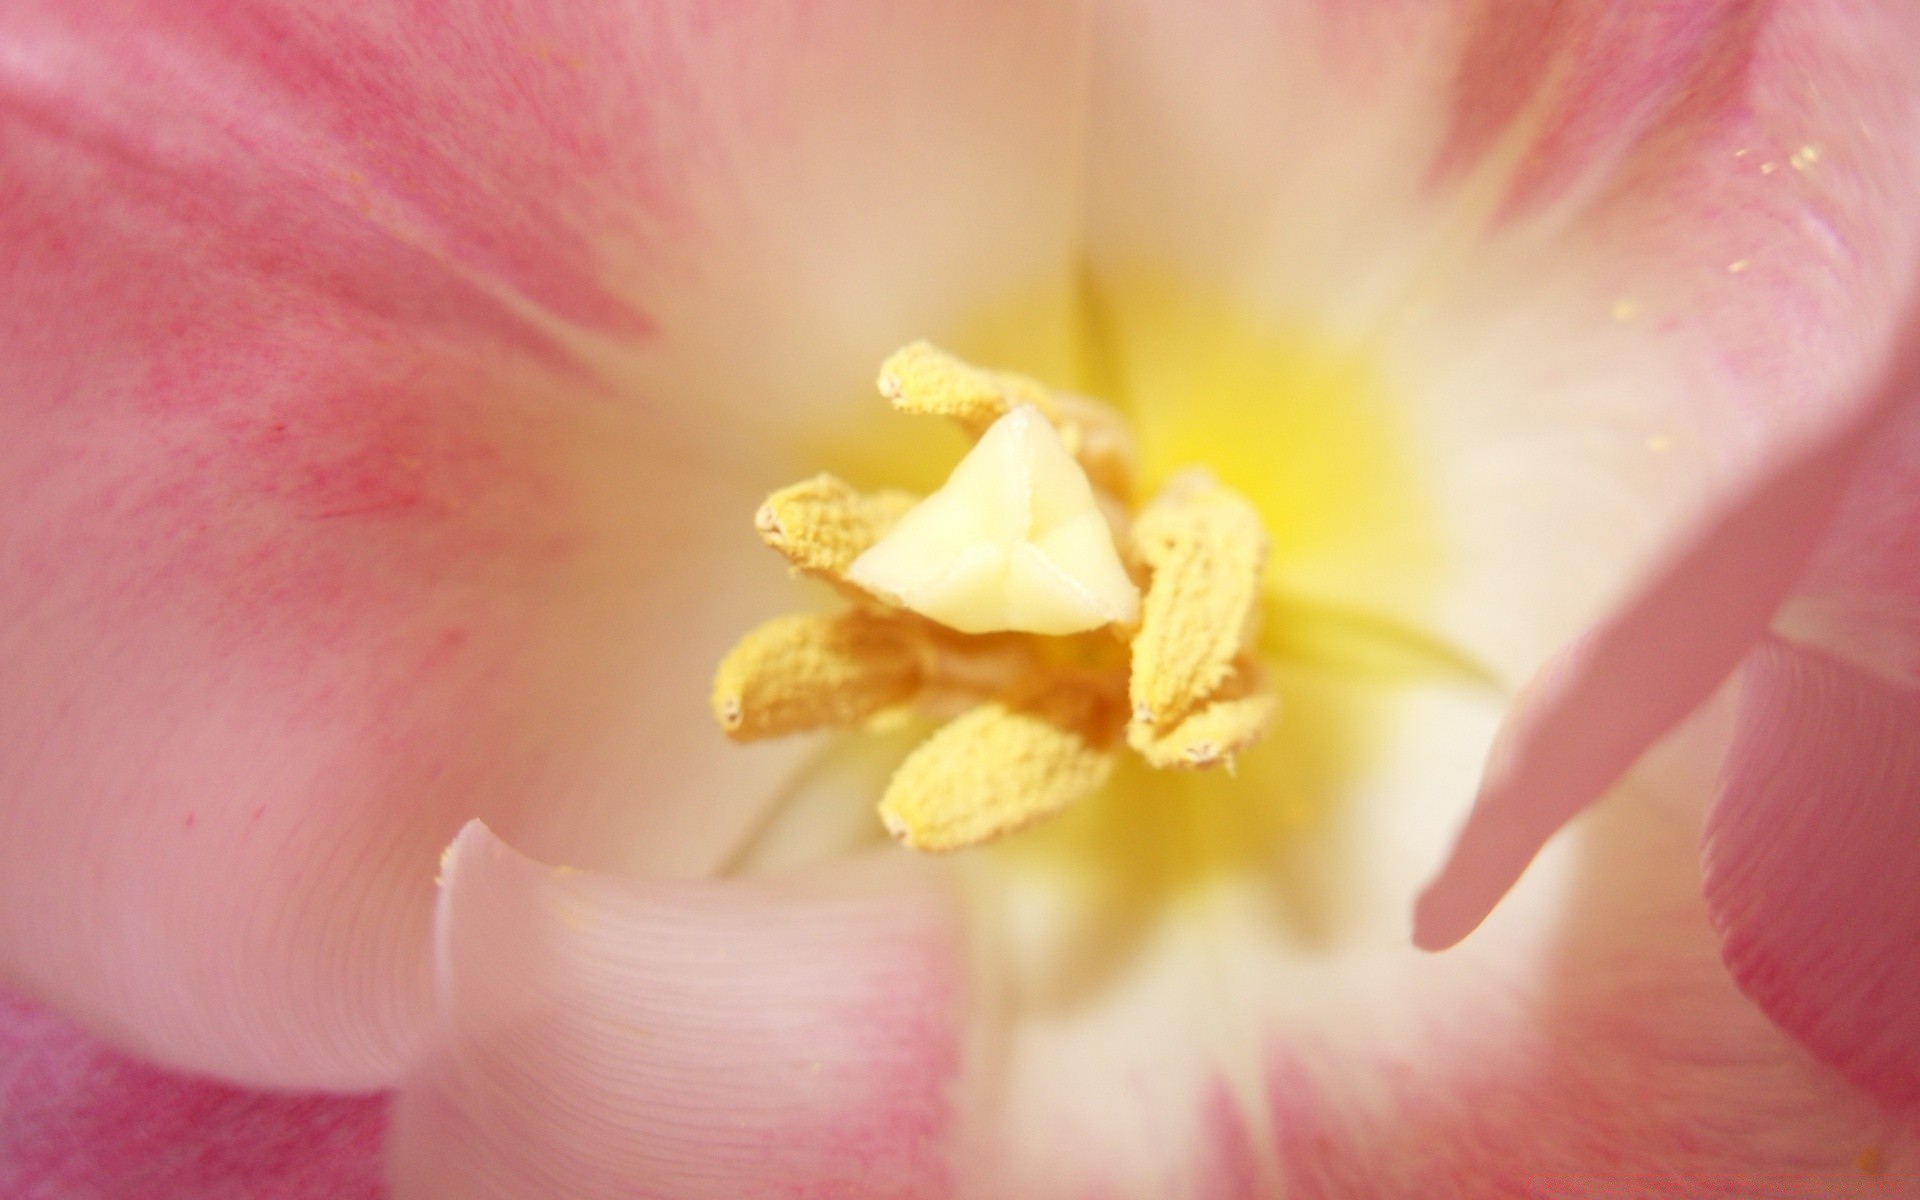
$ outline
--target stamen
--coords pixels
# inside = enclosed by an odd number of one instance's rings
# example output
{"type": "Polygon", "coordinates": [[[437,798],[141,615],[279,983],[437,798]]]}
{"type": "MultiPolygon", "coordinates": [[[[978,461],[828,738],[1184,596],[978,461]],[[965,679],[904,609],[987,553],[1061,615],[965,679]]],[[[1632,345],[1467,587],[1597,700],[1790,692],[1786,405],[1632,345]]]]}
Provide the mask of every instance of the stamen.
{"type": "Polygon", "coordinates": [[[1149,765],[1157,769],[1203,768],[1223,764],[1231,771],[1235,755],[1259,741],[1269,731],[1279,710],[1278,698],[1270,692],[1251,689],[1244,694],[1210,701],[1163,736],[1151,738],[1143,737],[1137,727],[1130,730],[1130,741],[1149,765]]]}
{"type": "Polygon", "coordinates": [[[777,617],[756,628],[732,648],[717,670],[711,707],[726,734],[738,742],[824,728],[850,727],[884,711],[913,701],[927,682],[936,651],[911,619],[853,608],[838,614],[799,614],[777,617]]]}
{"type": "Polygon", "coordinates": [[[879,808],[882,820],[894,837],[913,849],[947,851],[979,845],[1049,817],[1104,785],[1115,765],[1121,712],[1118,697],[1071,686],[1059,686],[1022,699],[988,702],[943,726],[909,756],[893,777],[879,808]]]}
{"type": "Polygon", "coordinates": [[[797,571],[837,583],[843,582],[852,563],[886,534],[917,502],[910,493],[890,490],[863,494],[831,474],[824,473],[771,494],[755,515],[755,525],[764,542],[787,558],[797,571]]]}
{"type": "Polygon", "coordinates": [[[1200,471],[1180,476],[1135,517],[1128,516],[1134,451],[1122,418],[1098,401],[1049,390],[1022,376],[980,370],[920,341],[897,352],[882,369],[879,387],[900,409],[955,419],[977,442],[941,488],[923,501],[901,492],[863,493],[826,473],[771,495],[755,516],[760,535],[798,571],[833,583],[857,602],[848,612],[780,617],[750,632],[721,662],[712,693],[713,709],[726,734],[738,741],[863,723],[910,707],[927,714],[966,708],[906,758],[887,788],[879,813],[893,835],[915,849],[942,851],[978,845],[1048,817],[1106,783],[1124,739],[1154,768],[1232,767],[1235,756],[1267,733],[1279,706],[1250,650],[1268,542],[1253,506],[1200,471]],[[1116,530],[1148,584],[1144,601],[1116,545],[1116,530]]]}
{"type": "Polygon", "coordinates": [[[1076,459],[1094,486],[1123,502],[1131,498],[1136,458],[1130,433],[1122,417],[1109,406],[1089,397],[1054,391],[1026,376],[977,368],[925,341],[917,341],[896,352],[883,364],[878,380],[878,390],[902,412],[950,418],[976,440],[1005,415],[1023,404],[1033,407],[1056,429],[1069,454],[1076,459]]]}
{"type": "Polygon", "coordinates": [[[1218,695],[1235,675],[1235,662],[1252,643],[1268,541],[1253,506],[1200,471],[1179,476],[1141,512],[1133,528],[1133,550],[1152,574],[1142,607],[1141,628],[1133,642],[1129,694],[1133,721],[1128,740],[1143,753],[1218,695]]]}
{"type": "Polygon", "coordinates": [[[912,343],[891,355],[883,364],[878,379],[878,390],[900,411],[921,415],[932,415],[954,420],[976,439],[1019,404],[1031,405],[1051,422],[1058,414],[1051,392],[1038,382],[1017,374],[988,371],[971,365],[923,340],[912,343]]]}

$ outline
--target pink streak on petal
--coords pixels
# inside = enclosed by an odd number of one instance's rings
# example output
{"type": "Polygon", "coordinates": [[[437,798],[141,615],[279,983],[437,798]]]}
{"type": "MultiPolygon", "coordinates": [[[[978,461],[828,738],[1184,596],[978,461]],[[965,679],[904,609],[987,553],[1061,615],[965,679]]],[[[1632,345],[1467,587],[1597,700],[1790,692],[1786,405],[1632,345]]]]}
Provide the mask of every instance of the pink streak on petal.
{"type": "Polygon", "coordinates": [[[1507,182],[1503,208],[1510,218],[1544,205],[1596,171],[1614,163],[1681,99],[1698,102],[1704,92],[1726,93],[1742,84],[1754,35],[1766,8],[1733,0],[1701,0],[1647,7],[1540,0],[1482,6],[1471,27],[1454,82],[1453,123],[1435,166],[1440,179],[1455,177],[1491,151],[1516,121],[1533,122],[1527,152],[1507,182]]]}
{"type": "MultiPolygon", "coordinates": [[[[630,744],[632,705],[607,700],[613,672],[644,683],[662,645],[685,641],[694,627],[661,620],[645,645],[652,561],[691,536],[644,506],[676,478],[666,468],[634,477],[661,442],[602,417],[591,382],[518,317],[423,254],[262,182],[242,200],[202,194],[159,162],[90,140],[51,114],[13,110],[0,133],[0,238],[12,251],[0,342],[11,380],[0,466],[9,501],[0,520],[0,853],[0,955],[13,982],[158,1059],[253,1082],[364,1087],[392,1080],[427,1010],[433,860],[466,818],[579,789],[583,734],[615,723],[630,744]]],[[[706,565],[687,558],[675,588],[712,580],[706,565]]],[[[716,850],[682,843],[689,862],[716,850]]]]}
{"type": "Polygon", "coordinates": [[[393,1080],[428,1017],[434,857],[475,814],[553,859],[685,877],[714,868],[786,760],[727,747],[696,700],[728,638],[782,601],[781,583],[748,534],[716,535],[790,469],[779,426],[809,426],[821,395],[854,407],[886,348],[996,297],[1063,274],[1073,175],[1071,93],[1079,14],[1051,7],[761,5],[746,20],[708,5],[352,4],[23,0],[0,8],[0,353],[10,380],[0,436],[0,797],[0,974],[111,1037],[164,1061],[254,1082],[365,1088],[393,1080]]]}
{"type": "Polygon", "coordinates": [[[1762,633],[1818,546],[1867,446],[1901,406],[1920,395],[1920,328],[1910,324],[1901,351],[1874,391],[1848,418],[1752,484],[1681,546],[1610,617],[1556,658],[1524,692],[1492,754],[1479,794],[1449,858],[1416,904],[1414,942],[1429,951],[1452,946],[1473,930],[1511,888],[1547,839],[1612,786],[1642,753],[1716,689],[1762,633]]]}
{"type": "Polygon", "coordinates": [[[308,211],[355,215],[466,273],[498,281],[571,321],[627,336],[646,331],[651,319],[607,288],[605,256],[608,240],[631,233],[613,197],[636,192],[635,177],[664,175],[644,122],[617,122],[650,88],[675,86],[673,70],[629,71],[626,22],[606,10],[500,0],[451,11],[431,5],[328,5],[110,0],[83,6],[31,1],[11,7],[5,20],[15,92],[123,153],[162,157],[207,197],[255,195],[262,176],[304,196],[308,211]]]}
{"type": "Polygon", "coordinates": [[[947,1120],[945,1092],[957,1068],[959,983],[956,915],[920,863],[886,856],[806,879],[665,885],[554,870],[522,857],[476,823],[463,832],[446,859],[439,928],[442,1040],[430,1063],[405,1085],[395,1124],[393,1177],[398,1200],[499,1196],[671,1196],[678,1200],[750,1200],[755,1197],[936,1197],[948,1192],[941,1146],[947,1120]]]}
{"type": "Polygon", "coordinates": [[[214,1082],[167,1072],[124,1056],[50,1012],[0,994],[0,1195],[13,1200],[114,1200],[169,1197],[198,1200],[375,1200],[384,1194],[379,1166],[387,1103],[380,1097],[337,1097],[246,1092],[214,1082]]]}
{"type": "Polygon", "coordinates": [[[1728,965],[1745,991],[1778,1023],[1864,1088],[1891,1105],[1920,1106],[1920,886],[1916,886],[1916,862],[1920,862],[1920,695],[1815,651],[1773,640],[1751,657],[1741,678],[1740,728],[1705,836],[1706,895],[1728,965]]]}

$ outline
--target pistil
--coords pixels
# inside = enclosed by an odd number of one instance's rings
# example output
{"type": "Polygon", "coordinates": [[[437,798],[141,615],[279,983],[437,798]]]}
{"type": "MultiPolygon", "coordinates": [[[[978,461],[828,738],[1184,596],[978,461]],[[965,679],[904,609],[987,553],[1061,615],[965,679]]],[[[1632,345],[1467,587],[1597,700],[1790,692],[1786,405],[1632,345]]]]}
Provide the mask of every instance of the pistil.
{"type": "Polygon", "coordinates": [[[1267,539],[1252,505],[1199,470],[1186,472],[1134,513],[1133,445],[1122,416],[1097,400],[1050,390],[1023,376],[983,370],[919,341],[894,354],[882,367],[878,388],[899,410],[953,420],[977,443],[939,491],[922,500],[900,492],[864,493],[828,474],[776,492],[755,516],[758,532],[797,572],[833,584],[851,605],[839,614],[779,617],[748,634],[723,660],[714,684],[713,711],[727,735],[741,741],[813,730],[854,728],[904,712],[963,709],[906,758],[879,803],[883,823],[906,846],[937,852],[982,844],[1052,815],[1102,787],[1128,746],[1154,768],[1224,768],[1269,729],[1278,707],[1252,652],[1267,539]]]}

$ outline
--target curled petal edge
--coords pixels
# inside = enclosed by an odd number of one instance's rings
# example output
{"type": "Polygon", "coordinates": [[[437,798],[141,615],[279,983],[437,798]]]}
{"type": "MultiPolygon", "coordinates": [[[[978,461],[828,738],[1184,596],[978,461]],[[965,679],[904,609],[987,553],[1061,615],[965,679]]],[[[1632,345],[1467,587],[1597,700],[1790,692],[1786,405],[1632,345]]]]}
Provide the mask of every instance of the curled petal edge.
{"type": "Polygon", "coordinates": [[[1815,554],[1866,450],[1880,432],[1920,395],[1920,305],[1910,303],[1893,351],[1869,392],[1844,416],[1763,471],[1710,514],[1607,618],[1553,658],[1523,691],[1494,745],[1471,811],[1444,864],[1415,903],[1414,942],[1424,950],[1445,950],[1471,934],[1512,887],[1548,839],[1615,784],[1647,748],[1679,724],[1729,676],[1760,638],[1815,554]]]}

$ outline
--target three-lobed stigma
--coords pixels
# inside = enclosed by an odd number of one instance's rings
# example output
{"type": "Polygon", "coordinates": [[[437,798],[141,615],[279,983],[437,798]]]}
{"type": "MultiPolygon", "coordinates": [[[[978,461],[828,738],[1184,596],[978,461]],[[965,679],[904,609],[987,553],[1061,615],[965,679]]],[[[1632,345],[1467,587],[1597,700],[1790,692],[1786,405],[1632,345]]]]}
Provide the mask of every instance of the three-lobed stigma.
{"type": "Polygon", "coordinates": [[[924,500],[899,492],[864,493],[827,474],[774,493],[756,514],[756,529],[797,571],[831,583],[850,603],[842,613],[781,616],[751,632],[729,652],[717,671],[711,703],[723,730],[736,741],[863,724],[904,710],[961,711],[902,762],[880,803],[880,817],[894,837],[916,849],[940,851],[979,845],[1052,815],[1103,786],[1127,746],[1158,769],[1225,766],[1269,729],[1278,707],[1252,653],[1267,539],[1252,505],[1199,471],[1182,474],[1135,512],[1132,444],[1122,417],[1099,401],[1047,389],[1029,378],[974,367],[921,341],[888,358],[878,388],[899,410],[951,419],[977,441],[943,486],[924,500]]]}

